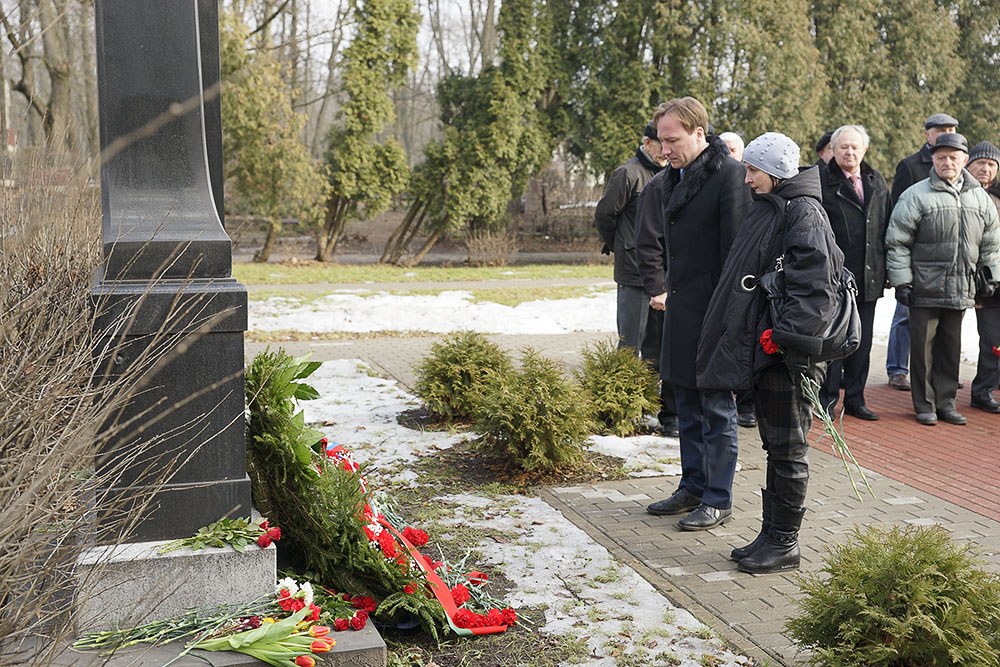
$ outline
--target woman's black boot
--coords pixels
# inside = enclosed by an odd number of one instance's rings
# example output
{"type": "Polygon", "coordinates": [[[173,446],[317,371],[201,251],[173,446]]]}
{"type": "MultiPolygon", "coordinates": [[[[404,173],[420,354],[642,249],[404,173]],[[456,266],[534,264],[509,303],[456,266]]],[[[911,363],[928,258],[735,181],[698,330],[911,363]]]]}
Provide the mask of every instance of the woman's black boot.
{"type": "Polygon", "coordinates": [[[738,562],[738,569],[744,572],[755,574],[767,574],[798,569],[800,564],[800,552],[798,542],[798,533],[805,510],[801,507],[789,507],[772,497],[771,525],[762,545],[738,562]]]}
{"type": "Polygon", "coordinates": [[[762,545],[765,540],[771,524],[771,494],[765,489],[761,489],[762,507],[762,513],[761,530],[754,540],[745,546],[733,549],[730,556],[732,560],[739,561],[754,552],[762,545]]]}

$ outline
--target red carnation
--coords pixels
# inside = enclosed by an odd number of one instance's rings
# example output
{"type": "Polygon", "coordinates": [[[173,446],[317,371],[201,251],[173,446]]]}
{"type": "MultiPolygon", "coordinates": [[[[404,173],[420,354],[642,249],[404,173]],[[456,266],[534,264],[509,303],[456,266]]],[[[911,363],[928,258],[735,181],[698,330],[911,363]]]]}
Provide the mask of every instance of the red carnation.
{"type": "Polygon", "coordinates": [[[365,626],[368,618],[361,618],[357,615],[350,620],[350,626],[355,630],[362,630],[365,626]]]}
{"type": "Polygon", "coordinates": [[[994,355],[1000,357],[1000,347],[996,346],[993,346],[993,351],[994,355]]]}
{"type": "Polygon", "coordinates": [[[515,610],[511,608],[504,608],[501,612],[503,619],[503,624],[510,626],[516,624],[517,619],[515,610]]]}
{"type": "Polygon", "coordinates": [[[465,575],[466,579],[471,583],[475,585],[481,585],[489,580],[485,573],[475,570],[473,570],[465,575]]]}
{"type": "Polygon", "coordinates": [[[480,614],[473,613],[472,622],[469,628],[480,628],[486,626],[486,617],[480,614]]]}
{"type": "Polygon", "coordinates": [[[349,620],[345,618],[338,618],[334,620],[334,630],[339,632],[347,630],[349,626],[349,620]]]}
{"type": "Polygon", "coordinates": [[[293,598],[285,598],[280,600],[279,600],[278,604],[283,610],[288,612],[293,611],[293,598]]]}
{"type": "Polygon", "coordinates": [[[396,548],[396,542],[387,530],[383,530],[378,537],[378,542],[384,554],[387,558],[394,558],[398,555],[396,548]]]}
{"type": "Polygon", "coordinates": [[[410,584],[405,585],[403,591],[404,589],[404,593],[408,594],[412,594],[416,592],[416,588],[413,583],[408,583],[410,584]]]}
{"type": "Polygon", "coordinates": [[[458,584],[450,589],[456,605],[460,607],[461,606],[470,599],[470,594],[466,586],[462,584],[458,584]]]}
{"type": "Polygon", "coordinates": [[[417,547],[423,546],[428,542],[429,536],[425,531],[419,529],[415,529],[411,527],[406,527],[402,532],[403,537],[412,544],[417,547]]]}
{"type": "Polygon", "coordinates": [[[767,329],[761,334],[760,343],[765,353],[769,355],[772,355],[780,351],[780,347],[772,339],[772,329],[767,329]]]}
{"type": "Polygon", "coordinates": [[[503,616],[502,612],[498,609],[494,609],[489,610],[486,616],[486,624],[489,626],[496,626],[503,625],[503,616]]]}
{"type": "Polygon", "coordinates": [[[318,621],[321,613],[321,608],[310,602],[309,608],[312,612],[311,615],[307,616],[304,620],[318,621]]]}
{"type": "Polygon", "coordinates": [[[348,593],[343,593],[342,595],[342,599],[346,602],[351,602],[353,605],[353,597],[348,593]]]}
{"type": "Polygon", "coordinates": [[[305,606],[305,601],[301,598],[293,598],[291,601],[291,611],[296,612],[302,610],[305,606]]]}
{"type": "Polygon", "coordinates": [[[467,609],[459,609],[455,615],[453,621],[455,625],[459,628],[467,629],[473,627],[474,618],[475,614],[467,609]]]}

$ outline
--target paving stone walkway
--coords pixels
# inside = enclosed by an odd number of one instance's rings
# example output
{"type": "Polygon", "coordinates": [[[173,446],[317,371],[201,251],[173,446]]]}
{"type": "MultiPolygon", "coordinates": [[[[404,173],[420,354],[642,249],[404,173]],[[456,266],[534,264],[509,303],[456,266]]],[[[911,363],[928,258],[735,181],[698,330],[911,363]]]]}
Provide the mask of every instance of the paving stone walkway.
{"type": "MultiPolygon", "coordinates": [[[[1000,438],[1000,417],[968,408],[968,388],[959,393],[959,409],[969,417],[969,426],[920,426],[913,417],[909,394],[885,387],[884,346],[874,346],[867,403],[882,419],[874,424],[845,418],[845,428],[851,448],[864,467],[877,499],[856,500],[841,462],[822,445],[810,452],[811,474],[806,516],[801,535],[804,572],[819,571],[828,546],[844,539],[854,527],[876,524],[944,525],[956,539],[977,544],[990,569],[1000,572],[1000,486],[997,455],[1000,438]]],[[[794,665],[804,661],[804,654],[782,633],[785,621],[794,613],[799,592],[795,574],[756,576],[739,573],[728,552],[752,539],[759,527],[759,486],[763,479],[764,456],[756,429],[739,429],[741,467],[734,482],[734,521],[718,529],[702,533],[682,532],[675,527],[676,518],[648,516],[644,508],[650,501],[666,497],[675,489],[677,477],[646,478],[540,490],[542,497],[649,581],[677,605],[687,609],[761,664],[794,665]]],[[[385,338],[281,344],[294,356],[312,352],[312,359],[358,358],[410,388],[414,381],[413,367],[441,336],[416,338],[385,338]]],[[[529,345],[573,368],[579,360],[579,348],[609,335],[578,333],[546,336],[490,335],[503,348],[515,352],[529,345]]],[[[963,364],[962,378],[968,386],[976,368],[963,364]]],[[[265,346],[254,342],[245,346],[248,359],[265,346]]]]}

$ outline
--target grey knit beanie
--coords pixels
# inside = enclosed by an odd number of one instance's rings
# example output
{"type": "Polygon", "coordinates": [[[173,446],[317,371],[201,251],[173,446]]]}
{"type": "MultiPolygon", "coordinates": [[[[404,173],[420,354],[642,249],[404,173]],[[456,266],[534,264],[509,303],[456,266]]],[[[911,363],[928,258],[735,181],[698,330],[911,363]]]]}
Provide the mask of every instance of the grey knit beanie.
{"type": "Polygon", "coordinates": [[[988,159],[994,161],[1000,166],[1000,148],[988,141],[984,141],[975,145],[969,152],[969,156],[968,165],[978,159],[988,159]]]}
{"type": "Polygon", "coordinates": [[[797,174],[800,160],[800,149],[798,145],[784,134],[773,132],[766,132],[753,140],[747,145],[743,155],[744,162],[770,175],[780,179],[789,179],[797,174]]]}

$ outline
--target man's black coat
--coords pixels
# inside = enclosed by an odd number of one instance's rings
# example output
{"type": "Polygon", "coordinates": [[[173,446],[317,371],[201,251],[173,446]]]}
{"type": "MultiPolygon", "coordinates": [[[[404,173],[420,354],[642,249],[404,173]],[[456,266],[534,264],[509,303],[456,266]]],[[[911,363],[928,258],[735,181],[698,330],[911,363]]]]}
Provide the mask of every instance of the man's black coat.
{"type": "Polygon", "coordinates": [[[891,202],[893,207],[902,193],[914,184],[927,178],[933,166],[931,154],[931,146],[925,143],[918,152],[906,157],[898,163],[893,180],[891,192],[891,202]]]}
{"type": "Polygon", "coordinates": [[[666,381],[689,388],[697,387],[695,361],[702,322],[730,247],[751,200],[751,191],[744,182],[745,168],[730,157],[725,142],[710,134],[707,148],[685,169],[681,180],[680,170],[668,167],[655,176],[641,193],[636,220],[636,249],[640,276],[647,293],[653,295],[667,294],[661,354],[661,377],[666,381]]]}
{"type": "Polygon", "coordinates": [[[838,245],[845,254],[845,266],[855,275],[859,288],[859,300],[863,302],[875,301],[883,295],[885,280],[885,234],[891,212],[888,188],[882,174],[862,161],[861,170],[864,204],[858,199],[853,186],[835,160],[831,159],[830,163],[818,166],[822,187],[822,200],[838,245]]]}

